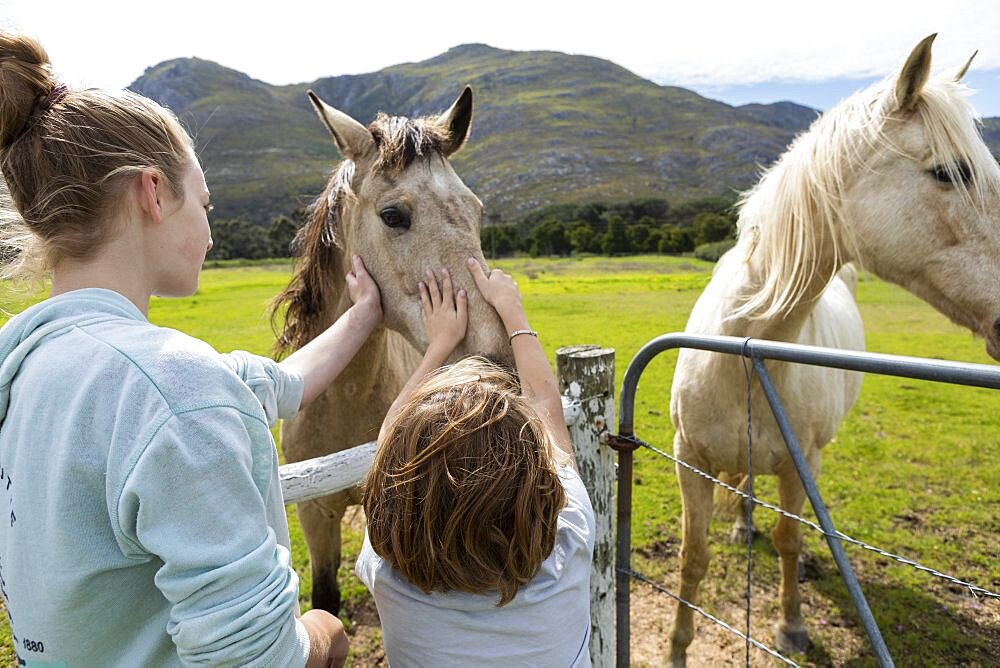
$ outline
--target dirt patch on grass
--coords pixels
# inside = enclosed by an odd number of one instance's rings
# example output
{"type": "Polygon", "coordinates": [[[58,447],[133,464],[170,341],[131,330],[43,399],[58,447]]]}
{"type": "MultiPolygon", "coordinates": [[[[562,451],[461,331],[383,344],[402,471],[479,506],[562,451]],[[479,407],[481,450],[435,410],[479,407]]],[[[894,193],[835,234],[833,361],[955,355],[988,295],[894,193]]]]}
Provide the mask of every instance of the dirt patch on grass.
{"type": "Polygon", "coordinates": [[[345,604],[342,616],[346,617],[351,621],[347,630],[350,641],[350,649],[348,659],[348,665],[362,667],[381,667],[388,666],[388,661],[383,648],[381,629],[376,607],[373,599],[369,595],[356,603],[345,604]]]}
{"type": "MultiPolygon", "coordinates": [[[[1000,656],[1000,600],[971,598],[967,591],[951,591],[946,585],[928,581],[926,589],[906,590],[881,584],[880,572],[888,565],[880,563],[858,565],[857,574],[898,666],[938,665],[989,666],[1000,656]]],[[[807,653],[789,655],[798,665],[848,667],[874,665],[871,647],[829,555],[809,555],[806,560],[807,581],[801,583],[802,609],[813,644],[807,653]]],[[[630,666],[663,666],[669,658],[668,644],[677,604],[667,595],[642,582],[634,581],[631,588],[631,625],[630,666]]],[[[745,562],[731,554],[716,554],[702,588],[703,608],[741,632],[745,632],[745,562]]],[[[743,665],[747,655],[745,640],[695,612],[695,638],[688,649],[688,665],[709,667],[743,665]]],[[[755,567],[751,606],[751,637],[768,647],[775,648],[774,628],[780,616],[777,565],[762,556],[755,567]]],[[[352,621],[349,632],[352,642],[350,666],[387,666],[373,600],[366,596],[346,612],[352,621]]],[[[672,592],[677,591],[676,546],[669,540],[647,550],[663,572],[650,578],[672,592]]],[[[780,661],[752,645],[749,651],[750,666],[780,666],[780,661]]],[[[768,546],[758,539],[756,550],[765,553],[768,546]]]]}
{"type": "MultiPolygon", "coordinates": [[[[630,665],[640,667],[664,666],[668,656],[668,639],[675,612],[674,602],[668,597],[643,583],[634,583],[631,595],[631,622],[630,665]]],[[[696,636],[688,650],[689,666],[723,666],[742,665],[745,657],[745,644],[741,638],[705,619],[696,616],[696,636]]],[[[368,596],[362,603],[345,612],[352,620],[349,631],[352,646],[348,665],[370,667],[388,665],[382,645],[377,613],[372,599],[368,596]]],[[[742,607],[732,603],[719,613],[740,629],[744,628],[742,607]]],[[[750,652],[751,666],[773,666],[776,660],[752,646],[750,652]]],[[[752,629],[751,634],[767,644],[772,644],[770,628],[752,629]]],[[[754,616],[759,616],[765,607],[762,595],[754,604],[754,616]]],[[[821,665],[848,665],[842,662],[821,665]]],[[[851,640],[851,646],[859,644],[851,640]]]]}
{"type": "MultiPolygon", "coordinates": [[[[901,568],[893,562],[864,553],[850,555],[854,569],[897,666],[936,665],[990,666],[1000,654],[1000,600],[971,596],[966,589],[929,576],[917,586],[907,587],[891,584],[890,569],[901,568]]],[[[875,665],[870,644],[829,552],[808,550],[803,554],[802,610],[813,644],[806,653],[789,655],[798,665],[849,667],[875,665]]],[[[702,583],[700,606],[741,633],[746,630],[746,554],[742,547],[726,545],[716,526],[709,571],[702,583]]],[[[665,666],[669,656],[669,637],[676,611],[676,601],[645,582],[632,581],[630,664],[636,666],[665,666]]],[[[775,650],[775,627],[780,617],[778,563],[766,532],[755,537],[750,637],[775,650]]],[[[368,593],[345,601],[344,615],[350,622],[351,652],[349,666],[387,666],[376,606],[368,593]]],[[[744,665],[747,654],[745,639],[695,612],[695,637],[688,649],[689,665],[710,667],[744,665]]],[[[679,540],[670,536],[634,550],[633,567],[670,592],[679,591],[679,540]]],[[[749,652],[750,666],[780,666],[780,660],[751,645],[749,652]]],[[[364,532],[365,522],[361,507],[352,507],[344,516],[349,531],[364,532]]],[[[920,513],[898,515],[894,520],[902,530],[912,524],[920,513]]],[[[345,565],[352,568],[355,555],[345,554],[345,565]]]]}

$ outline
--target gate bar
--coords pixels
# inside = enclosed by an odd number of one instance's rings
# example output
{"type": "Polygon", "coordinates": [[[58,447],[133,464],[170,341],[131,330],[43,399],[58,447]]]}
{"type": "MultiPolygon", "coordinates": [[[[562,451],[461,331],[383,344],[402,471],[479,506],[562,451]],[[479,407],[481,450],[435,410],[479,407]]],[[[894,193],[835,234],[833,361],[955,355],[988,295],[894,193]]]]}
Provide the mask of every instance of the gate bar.
{"type": "Polygon", "coordinates": [[[796,435],[789,422],[779,396],[762,359],[756,356],[751,356],[754,368],[780,430],[804,488],[821,527],[824,531],[826,540],[874,651],[879,665],[883,668],[891,668],[894,664],[890,654],[862,590],[844,550],[831,518],[821,497],[807,462],[799,446],[796,435]]]}
{"type": "Polygon", "coordinates": [[[697,335],[682,333],[669,333],[651,340],[634,356],[627,369],[623,381],[621,397],[620,425],[628,428],[627,436],[633,433],[634,395],[640,375],[651,359],[663,351],[676,348],[691,348],[731,354],[830,367],[843,369],[995,389],[1000,389],[1000,367],[992,365],[967,363],[838,349],[719,335],[697,335]]]}
{"type": "MultiPolygon", "coordinates": [[[[634,436],[634,401],[640,376],[651,360],[660,353],[674,348],[691,348],[742,356],[816,365],[849,370],[995,389],[1000,389],[1000,367],[995,366],[846,350],[728,336],[669,333],[652,339],[636,353],[625,372],[620,395],[619,437],[634,436]]],[[[630,557],[631,495],[633,463],[631,450],[620,450],[618,454],[618,533],[616,563],[616,631],[619,667],[625,668],[629,665],[630,633],[629,607],[630,598],[628,573],[631,569],[630,557]]]]}

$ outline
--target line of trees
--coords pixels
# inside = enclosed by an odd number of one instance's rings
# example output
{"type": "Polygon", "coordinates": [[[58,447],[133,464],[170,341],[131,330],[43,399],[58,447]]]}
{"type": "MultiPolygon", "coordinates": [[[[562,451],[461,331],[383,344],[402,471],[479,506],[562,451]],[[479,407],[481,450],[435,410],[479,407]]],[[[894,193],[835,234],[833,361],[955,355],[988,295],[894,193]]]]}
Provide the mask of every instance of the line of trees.
{"type": "MultiPolygon", "coordinates": [[[[561,204],[549,206],[532,213],[515,223],[486,225],[480,232],[484,254],[491,258],[525,254],[533,256],[563,256],[582,253],[621,255],[647,253],[680,254],[693,252],[704,259],[713,260],[730,245],[735,236],[734,196],[693,199],[672,207],[667,200],[647,198],[614,203],[561,204]]],[[[279,216],[267,227],[240,220],[220,220],[212,222],[214,246],[211,255],[212,259],[258,259],[291,256],[291,242],[304,220],[304,212],[298,209],[291,217],[279,216]]]]}
{"type": "Polygon", "coordinates": [[[488,257],[500,257],[524,253],[534,256],[570,255],[576,253],[591,253],[613,255],[648,253],[677,254],[687,253],[709,244],[719,244],[723,247],[736,236],[735,197],[708,197],[688,201],[673,207],[664,199],[644,199],[613,203],[562,204],[550,206],[533,213],[516,223],[492,225],[483,228],[481,234],[483,250],[488,257]]]}

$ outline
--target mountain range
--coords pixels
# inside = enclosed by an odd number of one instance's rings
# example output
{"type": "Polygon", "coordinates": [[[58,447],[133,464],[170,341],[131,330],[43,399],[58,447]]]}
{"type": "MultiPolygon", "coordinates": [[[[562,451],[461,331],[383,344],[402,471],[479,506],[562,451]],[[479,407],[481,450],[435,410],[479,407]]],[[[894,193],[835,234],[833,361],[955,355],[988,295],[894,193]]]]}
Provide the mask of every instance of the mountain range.
{"type": "MultiPolygon", "coordinates": [[[[367,125],[380,110],[393,115],[420,116],[440,113],[452,103],[465,84],[472,85],[476,102],[472,130],[466,146],[452,158],[456,171],[485,204],[491,223],[512,222],[548,204],[658,197],[675,202],[745,189],[756,181],[762,169],[778,158],[795,135],[807,128],[820,111],[790,102],[731,106],[680,87],[657,85],[607,60],[547,51],[507,51],[480,44],[465,44],[426,61],[396,65],[373,73],[322,78],[308,83],[274,86],[209,61],[194,58],[174,59],[149,68],[129,87],[172,108],[194,137],[216,205],[217,216],[266,224],[279,215],[287,215],[316,197],[340,155],[309,104],[305,91],[310,88],[328,103],[367,125]]],[[[984,136],[995,153],[1000,146],[1000,118],[984,122],[984,136]]]]}

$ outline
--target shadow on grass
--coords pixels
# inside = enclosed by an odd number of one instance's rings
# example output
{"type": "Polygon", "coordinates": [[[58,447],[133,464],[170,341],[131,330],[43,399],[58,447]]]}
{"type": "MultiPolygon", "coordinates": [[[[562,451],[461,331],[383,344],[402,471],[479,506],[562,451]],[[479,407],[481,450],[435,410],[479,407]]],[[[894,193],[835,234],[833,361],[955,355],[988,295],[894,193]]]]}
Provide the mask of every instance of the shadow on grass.
{"type": "MultiPolygon", "coordinates": [[[[879,577],[878,568],[871,575],[856,572],[860,585],[891,656],[897,666],[996,666],[1000,656],[1000,624],[996,615],[988,614],[978,615],[974,610],[962,609],[968,601],[929,577],[925,588],[892,583],[879,577]]],[[[862,654],[838,665],[856,667],[877,665],[874,653],[849,594],[831,557],[825,555],[812,561],[818,577],[811,579],[811,586],[842,618],[842,623],[863,639],[862,654]]],[[[816,665],[831,665],[831,648],[827,648],[820,637],[806,654],[807,661],[816,665]]],[[[810,620],[812,629],[816,627],[815,620],[810,620]]]]}
{"type": "MultiPolygon", "coordinates": [[[[893,569],[907,567],[873,560],[866,561],[851,553],[852,565],[896,666],[1000,666],[1000,601],[979,600],[980,610],[972,609],[968,595],[951,592],[944,582],[930,577],[916,585],[892,582],[893,569]]],[[[824,546],[806,551],[804,565],[806,581],[801,584],[807,626],[813,643],[807,653],[791,657],[804,666],[876,666],[877,662],[858,615],[829,552],[824,546]]],[[[737,602],[745,580],[745,547],[724,540],[722,534],[729,527],[715,525],[712,532],[713,556],[701,590],[704,607],[719,610],[733,622],[739,618],[732,606],[737,602]]],[[[760,641],[771,643],[770,627],[780,616],[778,563],[768,533],[756,533],[753,542],[754,561],[753,586],[755,627],[761,629],[760,641]]],[[[679,541],[672,536],[635,548],[632,567],[673,591],[677,586],[679,541]]],[[[674,604],[663,602],[667,611],[674,604]]]]}

